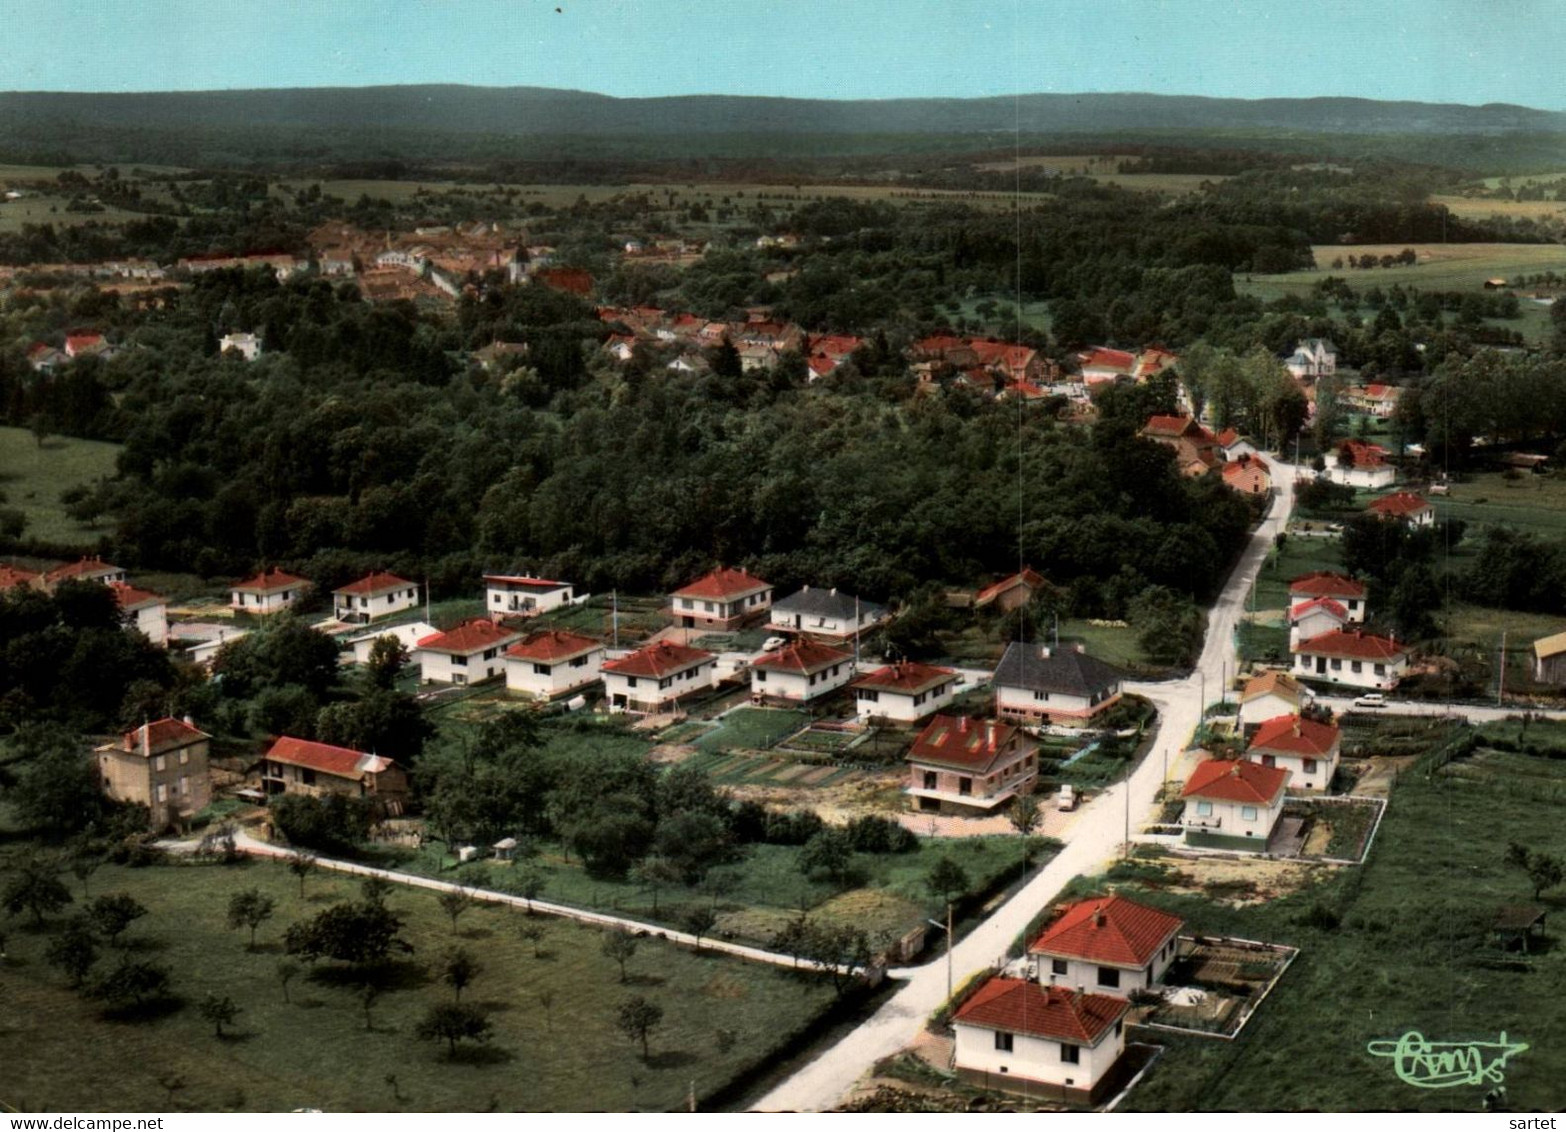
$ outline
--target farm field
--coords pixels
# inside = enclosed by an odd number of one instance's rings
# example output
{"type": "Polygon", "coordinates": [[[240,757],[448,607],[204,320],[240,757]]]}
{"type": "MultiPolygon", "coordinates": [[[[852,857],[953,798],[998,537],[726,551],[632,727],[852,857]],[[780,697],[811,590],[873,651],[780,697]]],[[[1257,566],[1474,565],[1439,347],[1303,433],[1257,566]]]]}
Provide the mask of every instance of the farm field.
{"type": "Polygon", "coordinates": [[[1437,195],[1430,198],[1433,203],[1444,206],[1455,216],[1464,219],[1485,219],[1494,215],[1534,219],[1547,218],[1566,219],[1566,201],[1517,201],[1484,199],[1447,195],[1437,195]]]}
{"type": "Polygon", "coordinates": [[[327,873],[310,877],[302,900],[297,883],[281,866],[255,863],[239,866],[106,867],[93,877],[93,893],[127,891],[150,910],[129,932],[133,955],[169,966],[180,1008],[140,1022],[104,1022],[40,956],[60,921],[40,932],[9,924],[8,959],[0,962],[0,984],[6,988],[6,1025],[0,1028],[0,1100],[22,1111],[284,1111],[312,1107],[328,1111],[661,1110],[681,1107],[693,1082],[698,1098],[713,1093],[750,1067],[767,1061],[834,998],[831,987],[784,971],[642,938],[622,986],[615,962],[601,954],[598,929],[484,905],[466,912],[456,933],[431,894],[394,888],[388,906],[405,920],[404,936],[415,948],[410,959],[394,963],[385,991],[365,1016],[357,986],[326,962],[293,978],[286,1003],[276,972],[284,926],[358,894],[358,883],[327,873]],[[455,944],[464,947],[486,967],[463,998],[482,1007],[495,1030],[492,1042],[454,1064],[413,1030],[427,1008],[452,996],[425,968],[455,944]],[[230,892],[253,886],[276,898],[278,914],[258,932],[258,950],[246,951],[243,934],[226,930],[225,909],[230,892]],[[618,1005],[635,994],[664,1007],[664,1022],[651,1034],[649,1062],[614,1024],[618,1005]],[[208,992],[231,995],[244,1011],[220,1041],[195,1008],[208,992]],[[546,930],[537,950],[516,933],[525,921],[546,930]],[[83,1073],[82,1066],[109,1059],[120,1069],[113,1073],[83,1073]],[[159,1082],[183,1081],[173,1093],[159,1082]],[[547,1008],[538,996],[554,991],[547,1008]]]}
{"type": "Polygon", "coordinates": [[[40,447],[29,430],[18,428],[0,428],[0,491],[7,499],[1,506],[19,509],[28,517],[23,538],[88,549],[98,541],[100,528],[85,526],[68,517],[60,501],[60,494],[71,486],[86,485],[115,473],[119,444],[52,436],[40,447]]]}
{"type": "Polygon", "coordinates": [[[1438,520],[1458,519],[1468,524],[1471,539],[1476,532],[1473,528],[1482,524],[1504,524],[1528,531],[1548,539],[1566,538],[1566,480],[1549,475],[1542,476],[1526,475],[1514,480],[1506,480],[1500,472],[1475,474],[1463,482],[1451,484],[1449,495],[1433,499],[1438,520]]]}
{"type": "MultiPolygon", "coordinates": [[[[1530,1047],[1505,1067],[1508,1101],[1518,1111],[1559,1108],[1566,1063],[1566,1019],[1555,1006],[1566,991],[1566,953],[1554,942],[1527,958],[1499,951],[1490,929],[1499,906],[1532,902],[1527,877],[1501,860],[1509,835],[1556,857],[1566,853],[1566,761],[1483,750],[1431,774],[1419,763],[1399,777],[1366,864],[1356,869],[1317,868],[1313,882],[1299,892],[1242,908],[1147,887],[1135,895],[1186,917],[1186,931],[1298,945],[1302,954],[1237,1041],[1228,1043],[1166,1035],[1169,1050],[1128,1101],[1138,1111],[1249,1110],[1478,1111],[1488,1083],[1433,1091],[1400,1083],[1387,1059],[1369,1055],[1366,1044],[1417,1030],[1431,1041],[1496,1041],[1501,1031],[1530,1047]],[[1532,816],[1524,828],[1510,820],[1521,807],[1532,816]]],[[[1561,897],[1558,889],[1539,902],[1550,913],[1548,935],[1557,937],[1561,897]]]]}

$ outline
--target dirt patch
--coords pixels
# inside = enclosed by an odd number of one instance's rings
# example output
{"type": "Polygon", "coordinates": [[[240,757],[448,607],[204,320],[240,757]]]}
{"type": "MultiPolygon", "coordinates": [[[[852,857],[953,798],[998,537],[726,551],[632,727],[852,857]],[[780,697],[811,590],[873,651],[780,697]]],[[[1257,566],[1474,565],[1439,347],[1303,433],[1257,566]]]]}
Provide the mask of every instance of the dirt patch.
{"type": "Polygon", "coordinates": [[[740,999],[746,997],[749,992],[747,987],[742,983],[734,979],[719,974],[700,988],[702,994],[709,997],[725,999],[740,999]]]}
{"type": "Polygon", "coordinates": [[[1324,856],[1332,836],[1332,827],[1328,821],[1318,820],[1314,824],[1302,850],[1303,854],[1307,856],[1324,856]]]}
{"type": "Polygon", "coordinates": [[[697,753],[697,749],[691,745],[676,743],[655,745],[648,754],[649,761],[656,764],[675,765],[685,761],[697,753]]]}
{"type": "Polygon", "coordinates": [[[1381,797],[1388,796],[1391,785],[1399,773],[1414,763],[1418,755],[1386,756],[1360,760],[1348,760],[1345,765],[1353,768],[1359,773],[1352,789],[1353,794],[1381,797]]]}
{"type": "MultiPolygon", "coordinates": [[[[738,800],[752,800],[780,808],[808,808],[830,824],[845,824],[854,818],[872,814],[885,816],[902,808],[901,789],[906,778],[900,770],[859,772],[842,782],[830,786],[797,788],[786,785],[764,784],[740,784],[727,787],[731,796],[738,800]]],[[[813,771],[800,781],[807,784],[812,781],[813,771]]],[[[837,768],[819,768],[831,772],[837,768]]]]}
{"type": "Polygon", "coordinates": [[[1167,887],[1168,891],[1203,896],[1234,907],[1258,905],[1310,887],[1325,866],[1308,862],[1252,859],[1237,860],[1215,857],[1180,858],[1167,856],[1162,862],[1175,869],[1174,879],[1167,887]]]}

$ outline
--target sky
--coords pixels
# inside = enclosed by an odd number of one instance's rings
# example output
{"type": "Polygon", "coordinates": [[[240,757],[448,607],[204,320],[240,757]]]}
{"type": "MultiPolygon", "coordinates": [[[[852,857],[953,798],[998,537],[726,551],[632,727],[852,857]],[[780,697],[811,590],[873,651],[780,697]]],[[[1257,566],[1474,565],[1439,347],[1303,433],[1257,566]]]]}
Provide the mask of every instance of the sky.
{"type": "Polygon", "coordinates": [[[133,91],[438,83],[569,88],[626,97],[705,93],[830,98],[973,97],[1019,93],[1133,91],[1246,98],[1334,95],[1474,104],[1499,101],[1566,111],[1559,59],[1566,0],[0,0],[0,90],[133,91]]]}

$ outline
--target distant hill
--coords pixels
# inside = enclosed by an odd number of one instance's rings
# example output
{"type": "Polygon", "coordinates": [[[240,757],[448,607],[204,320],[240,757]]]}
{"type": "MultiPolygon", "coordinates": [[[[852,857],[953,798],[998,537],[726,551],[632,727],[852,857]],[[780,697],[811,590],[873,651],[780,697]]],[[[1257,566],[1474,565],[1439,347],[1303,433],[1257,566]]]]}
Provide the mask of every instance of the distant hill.
{"type": "Polygon", "coordinates": [[[972,138],[976,146],[990,145],[996,136],[1223,134],[1460,136],[1483,138],[1566,135],[1566,114],[1503,104],[1472,106],[1339,98],[1241,100],[1143,94],[1031,94],[1015,98],[854,100],[850,101],[721,96],[624,99],[586,92],[527,87],[500,88],[433,85],[155,93],[0,93],[0,146],[7,154],[55,152],[96,160],[322,160],[345,150],[413,161],[493,152],[508,139],[543,144],[549,139],[576,138],[600,155],[611,149],[591,139],[661,139],[666,152],[717,156],[753,152],[756,136],[813,138],[812,148],[866,151],[846,139],[879,137],[886,151],[924,148],[932,137],[972,138]]]}

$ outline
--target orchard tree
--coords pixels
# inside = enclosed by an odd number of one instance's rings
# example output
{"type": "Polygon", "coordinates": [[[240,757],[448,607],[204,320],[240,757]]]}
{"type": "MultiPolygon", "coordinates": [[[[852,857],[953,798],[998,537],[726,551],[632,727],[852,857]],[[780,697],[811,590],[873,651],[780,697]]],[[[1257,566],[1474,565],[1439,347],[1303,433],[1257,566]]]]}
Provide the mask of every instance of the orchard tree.
{"type": "Polygon", "coordinates": [[[126,893],[100,895],[87,906],[86,915],[96,931],[112,945],[119,946],[119,939],[134,921],[146,915],[148,909],[126,893]]]}
{"type": "Polygon", "coordinates": [[[220,1039],[224,1037],[223,1026],[232,1024],[242,1009],[228,996],[220,996],[209,992],[198,1007],[199,1013],[204,1020],[213,1024],[215,1036],[220,1039]]]}
{"type": "Polygon", "coordinates": [[[637,939],[627,931],[619,928],[614,928],[605,932],[601,944],[602,954],[618,964],[620,971],[620,981],[623,985],[627,980],[626,964],[635,954],[638,944],[637,939]]]}
{"type": "Polygon", "coordinates": [[[617,1010],[616,1021],[618,1027],[631,1041],[640,1043],[644,1062],[650,1059],[649,1034],[661,1024],[664,1014],[663,1008],[641,996],[636,996],[623,1002],[617,1010]]]}
{"type": "Polygon", "coordinates": [[[72,897],[67,887],[59,878],[56,865],[52,859],[34,853],[23,859],[0,890],[0,905],[13,916],[25,911],[33,914],[36,925],[42,926],[45,916],[59,911],[72,902],[72,897]]]}
{"type": "Polygon", "coordinates": [[[66,922],[63,928],[50,942],[44,952],[45,963],[60,969],[70,977],[73,989],[82,986],[97,957],[96,935],[86,917],[78,916],[66,922]]]}
{"type": "Polygon", "coordinates": [[[275,899],[254,887],[234,893],[230,898],[227,915],[228,925],[232,931],[248,927],[250,934],[248,950],[254,950],[256,933],[260,925],[272,917],[275,907],[275,899]]]}
{"type": "Polygon", "coordinates": [[[487,1042],[492,1035],[492,1024],[478,1007],[452,1002],[433,1005],[416,1027],[415,1034],[421,1040],[446,1041],[448,1060],[456,1057],[459,1043],[466,1041],[487,1042]]]}
{"type": "Polygon", "coordinates": [[[467,950],[460,947],[449,951],[442,959],[439,967],[440,979],[452,988],[454,995],[454,1001],[460,1002],[461,992],[483,972],[484,968],[467,950]]]}

